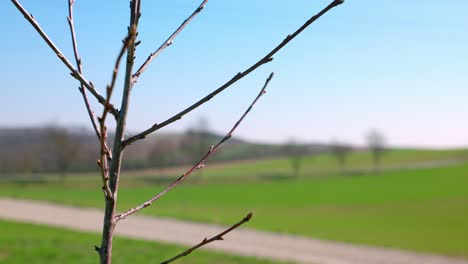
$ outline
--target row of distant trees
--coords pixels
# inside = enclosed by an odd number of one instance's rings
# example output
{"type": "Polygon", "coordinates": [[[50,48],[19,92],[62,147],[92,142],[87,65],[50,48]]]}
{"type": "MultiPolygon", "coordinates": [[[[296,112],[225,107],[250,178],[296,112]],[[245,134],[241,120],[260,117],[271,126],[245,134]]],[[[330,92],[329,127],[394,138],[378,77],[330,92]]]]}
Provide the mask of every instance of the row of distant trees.
{"type": "MultiPolygon", "coordinates": [[[[366,135],[367,147],[371,154],[374,172],[378,172],[381,164],[382,155],[385,149],[385,138],[382,133],[374,129],[366,135]]],[[[296,141],[291,140],[285,144],[284,149],[285,154],[287,155],[290,161],[293,176],[299,176],[301,167],[305,156],[309,154],[305,145],[297,143],[296,141]]],[[[345,172],[346,165],[348,157],[352,153],[354,149],[352,145],[336,141],[334,141],[329,146],[329,151],[336,160],[341,172],[345,172]]]]}
{"type": "MultiPolygon", "coordinates": [[[[3,137],[0,142],[3,151],[0,151],[0,172],[17,172],[21,173],[38,172],[58,172],[64,179],[69,171],[95,170],[96,162],[95,157],[90,154],[95,152],[94,137],[88,133],[73,134],[68,130],[58,126],[51,125],[42,129],[41,133],[31,132],[30,134],[39,137],[35,141],[25,142],[24,147],[18,147],[19,142],[15,142],[14,138],[3,137]]],[[[193,163],[205,154],[211,144],[217,140],[216,135],[210,131],[208,121],[202,118],[181,135],[175,135],[156,138],[149,143],[135,147],[136,151],[128,154],[133,159],[128,162],[130,168],[158,168],[193,163]]],[[[312,148],[306,144],[300,144],[294,141],[289,141],[283,147],[268,153],[263,149],[254,146],[237,152],[228,156],[224,156],[225,160],[240,159],[259,157],[258,153],[265,156],[285,155],[289,157],[293,175],[298,177],[305,156],[324,151],[323,148],[312,148]]],[[[372,154],[373,169],[378,172],[385,146],[385,139],[381,132],[374,130],[366,135],[368,148],[372,154]]],[[[336,160],[341,172],[345,171],[347,160],[354,149],[351,145],[335,141],[329,145],[328,150],[336,160]]],[[[28,140],[28,135],[24,135],[21,140],[28,140]]],[[[223,159],[223,152],[218,156],[223,159]]],[[[12,133],[17,136],[18,132],[12,133]]]]}
{"type": "MultiPolygon", "coordinates": [[[[0,175],[5,176],[14,173],[59,173],[64,179],[70,171],[91,171],[96,169],[96,158],[94,154],[97,150],[95,144],[96,140],[90,132],[77,129],[68,129],[54,125],[50,125],[40,128],[6,129],[0,130],[0,175]]],[[[208,131],[207,121],[203,120],[191,127],[183,134],[164,135],[150,139],[148,144],[140,144],[128,151],[128,161],[124,167],[128,169],[149,168],[158,168],[192,163],[197,161],[219,137],[208,131]]]]}
{"type": "Polygon", "coordinates": [[[77,137],[72,137],[66,129],[56,126],[48,126],[33,132],[25,130],[19,139],[16,131],[12,137],[6,133],[2,134],[3,140],[1,140],[2,149],[0,152],[0,172],[49,172],[53,171],[65,175],[70,168],[78,160],[82,159],[78,157],[80,154],[80,143],[77,137]],[[35,140],[33,137],[37,137],[35,140]]]}
{"type": "MultiPolygon", "coordinates": [[[[71,171],[87,171],[96,169],[96,158],[91,154],[96,152],[95,139],[90,132],[78,132],[54,125],[50,125],[42,128],[28,129],[17,129],[10,132],[6,130],[1,131],[0,144],[0,173],[18,173],[53,172],[58,173],[64,177],[71,171]]],[[[192,163],[204,153],[213,141],[213,137],[202,125],[190,128],[182,135],[166,136],[152,140],[149,145],[143,144],[136,146],[134,153],[129,153],[130,160],[128,168],[161,167],[192,163]]]]}
{"type": "Polygon", "coordinates": [[[207,118],[201,118],[197,123],[188,129],[182,137],[177,137],[160,139],[155,141],[148,155],[148,160],[152,167],[163,167],[196,162],[205,154],[209,146],[214,142],[213,135],[209,130],[209,124],[207,118]]]}

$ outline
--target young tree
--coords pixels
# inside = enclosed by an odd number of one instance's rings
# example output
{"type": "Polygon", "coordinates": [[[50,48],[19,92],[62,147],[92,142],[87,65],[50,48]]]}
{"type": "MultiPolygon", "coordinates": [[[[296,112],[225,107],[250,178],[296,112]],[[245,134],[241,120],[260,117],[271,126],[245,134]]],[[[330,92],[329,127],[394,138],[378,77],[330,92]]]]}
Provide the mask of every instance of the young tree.
{"type": "Polygon", "coordinates": [[[191,127],[186,131],[183,138],[181,142],[181,146],[184,152],[187,156],[191,162],[196,162],[199,158],[199,157],[203,155],[206,150],[206,146],[210,144],[210,140],[209,123],[207,118],[202,117],[191,127]]]}
{"type": "Polygon", "coordinates": [[[284,152],[288,158],[290,162],[292,170],[292,174],[295,178],[299,177],[300,169],[301,168],[304,157],[306,155],[306,151],[305,147],[294,140],[289,140],[284,146],[284,152]]]}
{"type": "Polygon", "coordinates": [[[330,146],[330,150],[332,154],[336,159],[340,168],[341,172],[344,172],[347,159],[349,155],[352,151],[352,147],[351,146],[344,143],[338,142],[334,141],[336,142],[332,142],[330,146]]]}
{"type": "Polygon", "coordinates": [[[148,160],[151,166],[160,167],[165,167],[182,163],[178,159],[181,155],[179,143],[175,138],[167,137],[169,138],[156,139],[156,140],[148,154],[148,160]]]}
{"type": "MultiPolygon", "coordinates": [[[[343,0],[334,0],[320,12],[309,19],[293,33],[289,35],[278,45],[259,60],[198,101],[166,120],[155,124],[140,133],[129,137],[125,136],[127,117],[131,91],[141,75],[155,58],[166,48],[170,46],[178,35],[197,14],[201,12],[208,0],[204,0],[200,5],[174,32],[156,51],[150,54],[145,62],[134,72],[134,67],[136,47],[140,42],[137,38],[139,21],[141,14],[140,8],[141,0],[130,0],[130,21],[128,27],[128,33],[123,42],[122,47],[118,54],[111,78],[103,96],[98,92],[92,82],[88,81],[83,74],[81,60],[78,52],[77,41],[75,37],[73,14],[73,0],[69,0],[69,14],[68,19],[74,52],[76,67],[70,62],[42,29],[33,16],[16,0],[11,0],[16,7],[36,30],[47,44],[71,72],[72,77],[78,80],[80,84],[79,88],[86,106],[87,111],[97,137],[100,143],[100,152],[98,163],[100,169],[105,203],[104,219],[101,245],[95,248],[99,254],[101,263],[111,263],[113,234],[117,223],[134,213],[149,206],[185,179],[196,170],[203,168],[206,160],[227,140],[231,137],[234,131],[246,116],[257,101],[265,92],[267,86],[273,75],[269,76],[260,92],[249,107],[228,133],[215,145],[211,147],[197,163],[168,186],[161,192],[155,195],[145,202],[122,213],[117,213],[116,209],[121,168],[124,150],[133,143],[144,138],[150,134],[173,123],[200,106],[261,66],[273,60],[274,55],[311,24],[331,9],[343,3],[343,0]],[[123,92],[120,107],[115,106],[111,101],[117,76],[119,72],[120,60],[126,59],[124,74],[123,92]],[[87,91],[104,107],[101,113],[97,118],[90,104],[87,91]],[[113,143],[109,145],[107,122],[108,117],[115,119],[115,134],[113,143]]],[[[191,252],[198,247],[216,240],[221,240],[223,235],[249,220],[252,214],[250,213],[238,223],[220,234],[210,239],[205,239],[200,243],[177,256],[162,263],[168,263],[191,252]]]]}
{"type": "Polygon", "coordinates": [[[369,132],[366,136],[368,147],[372,155],[372,159],[374,171],[378,171],[379,169],[382,155],[385,150],[385,138],[383,134],[378,131],[374,129],[373,130],[369,132]]]}
{"type": "Polygon", "coordinates": [[[77,156],[78,152],[79,146],[76,142],[74,142],[66,129],[53,126],[49,126],[51,127],[46,128],[47,143],[52,157],[54,161],[56,168],[59,172],[62,180],[65,180],[66,175],[70,167],[77,156]]]}

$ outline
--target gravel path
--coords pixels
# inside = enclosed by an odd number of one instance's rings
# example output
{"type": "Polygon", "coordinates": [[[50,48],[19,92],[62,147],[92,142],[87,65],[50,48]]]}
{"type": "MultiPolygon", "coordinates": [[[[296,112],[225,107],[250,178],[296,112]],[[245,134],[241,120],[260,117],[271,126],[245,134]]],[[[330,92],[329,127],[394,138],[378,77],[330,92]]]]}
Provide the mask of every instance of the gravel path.
{"type": "MultiPolygon", "coordinates": [[[[248,229],[239,229],[227,235],[225,240],[214,242],[204,248],[235,254],[303,263],[352,264],[417,264],[421,263],[428,264],[468,264],[467,260],[456,259],[440,256],[425,254],[421,254],[404,251],[353,245],[335,242],[324,241],[290,235],[284,235],[248,229]]],[[[0,218],[17,221],[57,226],[77,230],[96,232],[101,232],[102,211],[95,209],[76,208],[41,202],[0,198],[0,218]]],[[[120,222],[116,231],[118,235],[131,238],[166,242],[190,246],[195,244],[205,237],[220,233],[224,228],[219,226],[187,222],[177,220],[163,219],[138,215],[134,215],[120,222]]],[[[234,223],[239,219],[233,219],[234,223]]]]}

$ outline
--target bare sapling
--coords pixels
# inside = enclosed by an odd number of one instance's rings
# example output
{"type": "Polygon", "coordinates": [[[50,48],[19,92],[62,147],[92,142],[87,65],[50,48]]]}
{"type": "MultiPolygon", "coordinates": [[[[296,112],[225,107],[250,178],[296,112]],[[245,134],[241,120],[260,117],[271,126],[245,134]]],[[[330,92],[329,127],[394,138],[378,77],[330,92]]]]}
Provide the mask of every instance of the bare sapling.
{"type": "MultiPolygon", "coordinates": [[[[127,34],[122,43],[111,75],[111,79],[105,90],[105,94],[101,95],[90,80],[85,78],[81,58],[79,54],[74,25],[73,10],[74,0],[69,0],[68,7],[69,14],[67,18],[70,30],[75,62],[75,66],[63,54],[60,50],[48,36],[35,19],[17,0],[10,0],[39,34],[46,43],[71,72],[71,76],[79,82],[79,90],[85,104],[86,110],[99,143],[100,151],[97,161],[100,171],[102,182],[101,188],[104,194],[105,206],[101,245],[94,248],[100,255],[100,263],[111,263],[112,255],[112,242],[117,223],[137,212],[149,206],[182,182],[194,172],[204,167],[206,162],[223,143],[231,138],[234,132],[263,94],[272,78],[273,73],[267,78],[258,95],[228,133],[215,145],[207,148],[206,154],[184,173],[159,193],[140,204],[121,213],[117,212],[118,191],[124,152],[126,147],[139,140],[143,139],[162,128],[179,120],[184,116],[196,109],[229,87],[261,66],[273,60],[274,55],[311,24],[331,9],[343,3],[343,0],[334,0],[320,12],[313,16],[259,60],[243,71],[236,74],[229,80],[210,93],[166,120],[152,125],[147,129],[129,137],[125,137],[126,131],[127,116],[132,88],[154,59],[173,43],[176,38],[187,26],[204,8],[209,0],[204,0],[186,20],[153,52],[146,59],[134,72],[136,46],[141,43],[138,39],[138,27],[141,14],[140,8],[142,0],[130,0],[130,19],[127,34]],[[112,103],[112,97],[117,78],[120,72],[119,66],[122,60],[125,60],[125,67],[123,75],[123,92],[119,108],[112,103]],[[115,136],[113,142],[109,142],[107,125],[109,117],[115,119],[115,136]],[[88,97],[88,91],[102,106],[102,113],[98,116],[93,110],[88,97]]],[[[198,248],[217,240],[222,240],[223,236],[250,220],[253,213],[249,213],[246,217],[223,232],[209,239],[205,238],[199,243],[176,256],[161,263],[169,263],[189,254],[198,248]]]]}

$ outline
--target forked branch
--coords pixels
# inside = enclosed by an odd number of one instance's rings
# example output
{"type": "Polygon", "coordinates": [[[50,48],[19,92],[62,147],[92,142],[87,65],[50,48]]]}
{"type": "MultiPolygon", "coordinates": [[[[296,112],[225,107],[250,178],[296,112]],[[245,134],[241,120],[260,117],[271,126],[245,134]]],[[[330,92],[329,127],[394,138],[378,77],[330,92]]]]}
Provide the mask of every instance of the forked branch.
{"type": "Polygon", "coordinates": [[[168,260],[161,262],[161,264],[167,264],[172,262],[180,258],[188,255],[194,251],[195,250],[201,247],[214,241],[220,240],[224,240],[223,236],[242,225],[247,222],[252,218],[253,214],[251,211],[250,213],[246,215],[243,219],[229,228],[217,235],[209,239],[205,238],[199,243],[174,257],[168,260]]]}
{"type": "MultiPolygon", "coordinates": [[[[69,14],[67,19],[70,29],[71,36],[73,48],[77,69],[80,74],[83,74],[82,67],[82,63],[81,59],[79,55],[75,32],[73,16],[73,10],[74,0],[69,0],[68,4],[69,14]]],[[[98,128],[95,115],[93,111],[89,102],[87,94],[84,85],[80,83],[79,91],[82,95],[86,108],[94,130],[99,140],[101,137],[98,128]]]]}
{"type": "Polygon", "coordinates": [[[115,220],[119,221],[138,211],[151,205],[152,203],[160,198],[173,188],[179,184],[194,172],[199,169],[203,168],[206,161],[212,154],[214,154],[221,145],[230,138],[231,138],[233,133],[240,124],[251,110],[256,103],[262,95],[266,93],[266,88],[273,77],[274,73],[271,73],[265,82],[265,83],[261,90],[251,104],[236,123],[231,129],[216,145],[211,147],[207,153],[203,156],[199,162],[198,162],[192,167],[172,183],[168,186],[161,192],[157,194],[147,201],[136,207],[132,208],[121,214],[115,216],[115,220]]]}
{"type": "Polygon", "coordinates": [[[166,48],[171,45],[172,45],[174,40],[177,36],[191,21],[196,15],[202,11],[208,1],[209,0],[204,0],[194,12],[179,26],[163,44],[154,52],[150,54],[146,60],[132,76],[133,82],[136,82],[138,78],[141,74],[156,57],[166,48]]]}
{"type": "Polygon", "coordinates": [[[345,0],[335,0],[321,11],[317,14],[313,16],[307,21],[298,29],[292,34],[287,36],[283,41],[266,55],[258,61],[243,72],[240,72],[227,82],[214,91],[198,101],[192,105],[183,110],[177,114],[166,120],[161,123],[156,123],[150,128],[144,131],[125,140],[124,139],[123,145],[125,146],[129,145],[138,140],[144,139],[148,135],[180,119],[185,115],[190,112],[212,99],[212,98],[226,89],[259,67],[273,60],[273,55],[274,55],[285,46],[311,24],[319,18],[324,14],[333,8],[343,3],[345,0]]]}
{"type": "Polygon", "coordinates": [[[100,126],[100,159],[98,160],[98,164],[101,170],[102,183],[103,183],[102,189],[107,199],[114,199],[114,195],[111,190],[109,186],[109,173],[108,158],[111,154],[107,144],[107,140],[108,136],[107,134],[106,117],[110,110],[110,101],[115,85],[119,70],[119,66],[124,54],[130,43],[135,38],[135,34],[129,33],[125,40],[117,58],[113,71],[111,81],[106,88],[106,99],[103,110],[102,116],[98,119],[100,126]]]}
{"type": "MultiPolygon", "coordinates": [[[[71,63],[56,46],[40,26],[33,16],[16,0],[11,0],[18,10],[22,13],[25,18],[35,29],[39,33],[42,38],[71,72],[71,75],[76,79],[87,89],[92,93],[99,102],[104,105],[105,99],[94,87],[92,83],[86,80],[84,76],[77,70],[74,67],[71,63]]],[[[110,112],[115,116],[118,116],[118,111],[111,104],[111,108],[110,112]]]]}
{"type": "MultiPolygon", "coordinates": [[[[126,50],[126,65],[123,92],[122,91],[121,107],[118,115],[116,118],[116,123],[114,141],[112,151],[112,161],[109,166],[108,171],[108,182],[112,195],[111,199],[105,199],[105,207],[101,245],[99,249],[100,261],[103,264],[111,264],[113,237],[116,224],[114,214],[115,216],[118,193],[118,187],[123,154],[122,142],[125,131],[128,107],[130,98],[130,93],[132,86],[131,75],[134,63],[137,32],[139,19],[141,15],[140,10],[140,0],[132,0],[130,3],[130,22],[128,28],[128,37],[123,49],[126,50]]],[[[115,82],[114,76],[107,90],[109,95],[115,82]]]]}

